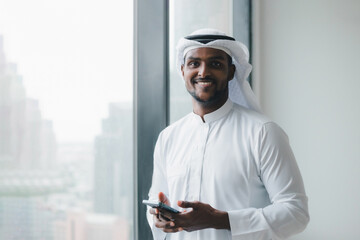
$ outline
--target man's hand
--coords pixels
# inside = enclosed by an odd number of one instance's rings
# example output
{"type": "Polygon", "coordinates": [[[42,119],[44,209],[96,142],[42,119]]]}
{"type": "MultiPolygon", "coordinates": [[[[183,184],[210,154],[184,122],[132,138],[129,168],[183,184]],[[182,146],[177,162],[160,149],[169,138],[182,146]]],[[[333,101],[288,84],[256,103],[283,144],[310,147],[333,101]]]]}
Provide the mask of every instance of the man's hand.
{"type": "Polygon", "coordinates": [[[159,209],[160,215],[166,219],[171,219],[170,223],[176,223],[172,226],[171,224],[171,229],[183,229],[189,232],[208,228],[223,229],[230,229],[230,225],[228,216],[227,212],[220,211],[213,208],[208,204],[196,201],[197,202],[178,201],[178,206],[185,208],[193,208],[189,211],[187,211],[180,213],[172,213],[159,209]]]}
{"type": "MultiPolygon", "coordinates": [[[[182,230],[182,228],[176,227],[174,221],[171,220],[171,218],[167,218],[163,213],[159,211],[159,209],[154,208],[150,208],[149,211],[153,216],[154,225],[158,228],[162,229],[165,232],[170,233],[177,232],[182,230]]],[[[170,202],[164,193],[160,192],[158,196],[160,201],[169,206],[170,206],[170,202]]],[[[167,211],[164,212],[168,213],[167,211]]]]}

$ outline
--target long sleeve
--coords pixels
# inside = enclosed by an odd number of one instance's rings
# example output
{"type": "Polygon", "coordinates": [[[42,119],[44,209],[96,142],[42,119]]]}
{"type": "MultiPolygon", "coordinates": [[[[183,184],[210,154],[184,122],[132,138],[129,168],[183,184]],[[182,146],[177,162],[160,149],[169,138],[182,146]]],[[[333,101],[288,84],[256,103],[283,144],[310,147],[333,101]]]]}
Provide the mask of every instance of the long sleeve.
{"type": "Polygon", "coordinates": [[[249,208],[231,211],[228,212],[230,221],[232,240],[260,239],[285,239],[292,235],[302,231],[306,226],[309,220],[307,200],[301,175],[296,162],[295,158],[289,145],[287,135],[275,124],[270,122],[264,124],[258,135],[255,145],[254,157],[258,164],[260,171],[260,177],[268,193],[271,204],[263,208],[249,208]]]}
{"type": "MultiPolygon", "coordinates": [[[[168,197],[168,189],[165,172],[165,163],[164,159],[161,155],[161,144],[162,134],[160,134],[154,150],[154,162],[153,171],[152,184],[151,188],[149,192],[149,200],[153,200],[157,201],[158,199],[158,193],[160,192],[164,192],[168,197]]],[[[149,206],[147,209],[147,214],[146,212],[148,222],[150,227],[151,228],[154,240],[164,240],[166,236],[166,233],[165,233],[161,230],[155,227],[153,221],[153,217],[149,212],[149,206]]]]}

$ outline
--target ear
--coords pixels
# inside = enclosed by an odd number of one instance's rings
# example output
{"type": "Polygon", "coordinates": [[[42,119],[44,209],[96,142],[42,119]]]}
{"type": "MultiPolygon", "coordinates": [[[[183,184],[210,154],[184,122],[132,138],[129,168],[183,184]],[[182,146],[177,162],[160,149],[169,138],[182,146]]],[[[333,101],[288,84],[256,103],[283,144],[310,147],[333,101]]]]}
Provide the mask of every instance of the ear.
{"type": "Polygon", "coordinates": [[[232,64],[229,68],[229,75],[228,73],[229,78],[228,79],[229,81],[233,79],[234,77],[234,73],[235,75],[236,68],[234,64],[232,64]]]}
{"type": "Polygon", "coordinates": [[[182,63],[181,68],[182,77],[184,77],[184,65],[182,63]]]}

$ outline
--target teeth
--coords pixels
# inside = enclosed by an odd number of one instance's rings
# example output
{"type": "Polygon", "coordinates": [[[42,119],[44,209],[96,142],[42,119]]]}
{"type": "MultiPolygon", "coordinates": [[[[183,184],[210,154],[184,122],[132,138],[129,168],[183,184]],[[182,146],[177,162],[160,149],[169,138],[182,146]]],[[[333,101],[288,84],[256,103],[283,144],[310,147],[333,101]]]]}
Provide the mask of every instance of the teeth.
{"type": "Polygon", "coordinates": [[[197,83],[203,86],[207,86],[213,84],[210,82],[199,82],[197,83]]]}

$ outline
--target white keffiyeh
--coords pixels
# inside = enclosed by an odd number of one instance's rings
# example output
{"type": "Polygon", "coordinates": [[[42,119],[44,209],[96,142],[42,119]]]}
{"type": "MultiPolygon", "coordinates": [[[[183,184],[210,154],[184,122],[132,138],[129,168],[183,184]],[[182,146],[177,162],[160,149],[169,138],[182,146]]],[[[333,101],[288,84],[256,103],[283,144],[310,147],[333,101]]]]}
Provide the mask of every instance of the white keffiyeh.
{"type": "MultiPolygon", "coordinates": [[[[185,38],[181,38],[178,43],[176,48],[177,52],[177,68],[181,76],[181,65],[184,64],[184,58],[186,53],[191,50],[197,48],[206,47],[218,49],[222,50],[231,56],[236,69],[234,77],[229,83],[229,97],[233,102],[258,112],[262,112],[259,104],[248,82],[246,79],[249,75],[253,67],[248,63],[249,59],[249,52],[246,46],[239,41],[223,40],[217,40],[211,41],[205,44],[194,40],[189,40],[185,38]]],[[[201,29],[194,32],[190,35],[221,35],[226,36],[226,34],[214,29],[201,29]]]]}

